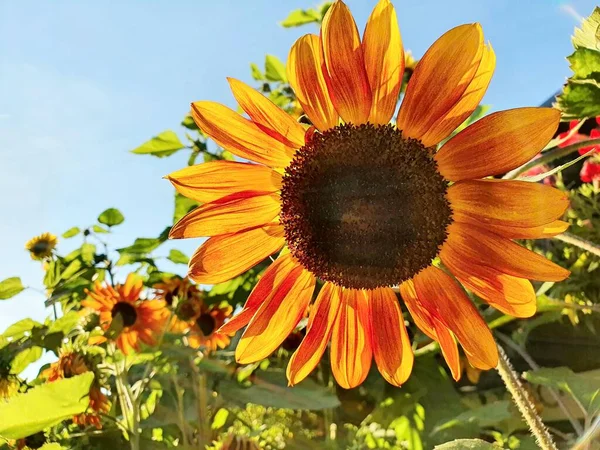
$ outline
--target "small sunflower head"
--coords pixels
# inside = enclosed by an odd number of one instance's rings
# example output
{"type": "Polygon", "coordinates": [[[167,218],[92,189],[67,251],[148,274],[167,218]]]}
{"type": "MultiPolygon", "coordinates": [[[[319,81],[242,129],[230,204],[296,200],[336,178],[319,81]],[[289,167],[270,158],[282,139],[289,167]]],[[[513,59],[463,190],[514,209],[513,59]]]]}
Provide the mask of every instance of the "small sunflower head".
{"type": "Polygon", "coordinates": [[[58,240],[56,236],[48,232],[46,232],[29,240],[25,245],[25,249],[30,252],[30,255],[33,260],[43,260],[49,258],[57,244],[58,240]]]}
{"type": "Polygon", "coordinates": [[[213,351],[217,349],[226,347],[230,341],[229,335],[219,332],[219,329],[231,315],[233,310],[231,306],[225,303],[220,304],[206,305],[203,304],[199,314],[193,321],[188,338],[189,345],[194,348],[204,347],[208,351],[213,351]]]}
{"type": "Polygon", "coordinates": [[[153,287],[155,290],[157,298],[165,301],[166,304],[170,307],[176,307],[178,303],[183,302],[193,297],[197,297],[201,295],[201,292],[196,285],[192,284],[188,277],[184,278],[183,278],[177,276],[163,280],[161,283],[156,283],[153,287]]]}

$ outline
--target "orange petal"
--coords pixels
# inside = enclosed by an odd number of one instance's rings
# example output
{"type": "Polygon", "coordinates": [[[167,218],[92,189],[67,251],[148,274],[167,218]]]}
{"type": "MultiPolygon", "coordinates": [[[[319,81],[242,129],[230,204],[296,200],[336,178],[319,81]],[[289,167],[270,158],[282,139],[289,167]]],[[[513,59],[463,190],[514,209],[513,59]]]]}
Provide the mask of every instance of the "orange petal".
{"type": "Polygon", "coordinates": [[[493,175],[503,174],[522,165],[539,153],[554,135],[560,120],[560,111],[550,108],[518,108],[509,110],[493,113],[473,123],[444,144],[435,157],[441,174],[447,179],[453,181],[480,178],[493,175]]]}
{"type": "Polygon", "coordinates": [[[318,36],[309,34],[298,39],[292,47],[289,54],[287,66],[288,80],[296,95],[297,99],[314,126],[321,131],[334,127],[338,122],[338,114],[331,101],[323,73],[321,68],[323,63],[320,40],[318,36]]]}
{"type": "Polygon", "coordinates": [[[431,265],[419,273],[414,279],[415,289],[419,299],[427,310],[437,319],[452,331],[463,348],[470,362],[476,367],[483,369],[490,369],[496,367],[498,360],[497,347],[491,332],[477,310],[462,290],[451,277],[441,270],[431,265]]]}
{"type": "Polygon", "coordinates": [[[418,63],[412,76],[407,86],[406,93],[399,111],[397,125],[402,131],[404,137],[420,139],[458,103],[469,87],[480,65],[484,47],[483,42],[483,33],[479,24],[467,24],[452,29],[440,37],[427,51],[418,63]]]}
{"type": "Polygon", "coordinates": [[[553,187],[542,184],[522,181],[496,180],[466,180],[452,185],[448,190],[447,197],[451,204],[454,220],[484,226],[495,224],[519,227],[535,227],[548,224],[561,217],[570,204],[566,193],[553,187]]]}
{"type": "Polygon", "coordinates": [[[296,266],[277,289],[262,304],[250,322],[239,342],[236,349],[236,361],[241,364],[248,364],[265,358],[278,348],[285,339],[293,330],[302,318],[311,299],[314,290],[315,282],[314,276],[300,266],[296,266]]]}
{"type": "Polygon", "coordinates": [[[531,227],[527,228],[502,225],[496,223],[486,224],[486,229],[494,233],[510,239],[540,239],[552,237],[562,233],[568,229],[570,223],[559,220],[557,220],[548,224],[536,227],[531,227]]]}
{"type": "Polygon", "coordinates": [[[348,389],[358,386],[367,376],[371,365],[372,351],[368,299],[363,290],[352,290],[346,289],[341,292],[341,302],[339,314],[333,328],[332,334],[330,355],[332,372],[338,384],[342,387],[348,389]]]}
{"type": "Polygon", "coordinates": [[[530,317],[536,313],[536,295],[530,281],[502,273],[494,268],[475,264],[469,264],[457,259],[455,254],[447,251],[443,256],[443,262],[464,287],[476,294],[492,306],[506,314],[518,317],[530,317]]]}
{"type": "Polygon", "coordinates": [[[324,62],[322,66],[332,102],[342,119],[346,122],[357,124],[365,123],[368,119],[372,101],[368,78],[365,67],[365,63],[358,30],[351,13],[345,4],[341,1],[335,1],[323,19],[321,30],[321,43],[323,51],[324,62]]]}
{"type": "Polygon", "coordinates": [[[396,386],[401,386],[408,378],[412,370],[414,356],[405,326],[404,321],[397,297],[390,288],[381,288],[366,292],[370,297],[373,354],[379,371],[386,381],[396,386]]]}
{"type": "Polygon", "coordinates": [[[256,164],[228,161],[214,161],[188,167],[172,173],[166,177],[174,186],[178,192],[184,196],[202,203],[211,202],[232,194],[245,191],[271,193],[281,189],[282,176],[268,167],[256,164]]]}
{"type": "Polygon", "coordinates": [[[394,113],[402,83],[405,63],[404,53],[395,10],[389,0],[380,0],[376,6],[367,22],[362,43],[366,70],[372,93],[372,104],[368,121],[374,124],[388,124],[394,113]]]}
{"type": "Polygon", "coordinates": [[[192,116],[199,128],[215,141],[219,145],[240,157],[273,167],[282,168],[288,165],[294,153],[293,149],[267,134],[257,125],[225,106],[215,102],[200,101],[192,103],[192,116]]]}
{"type": "Polygon", "coordinates": [[[412,280],[408,280],[400,285],[400,293],[415,323],[420,330],[432,339],[439,343],[442,353],[451,371],[452,375],[455,380],[459,380],[461,375],[460,362],[457,344],[455,338],[445,325],[428,312],[421,302],[418,297],[412,280]]]}
{"type": "Polygon", "coordinates": [[[484,48],[482,58],[476,73],[465,91],[460,98],[452,108],[432,124],[430,128],[421,137],[422,144],[427,147],[432,146],[437,144],[447,137],[472,114],[480,103],[486,92],[494,72],[496,60],[494,51],[491,46],[484,48]]]}
{"type": "Polygon", "coordinates": [[[248,324],[258,309],[263,303],[279,286],[297,264],[293,259],[289,253],[279,256],[266,270],[253,289],[245,303],[243,309],[217,330],[219,333],[228,334],[232,334],[248,324]]]}
{"type": "Polygon", "coordinates": [[[257,264],[261,261],[282,248],[285,242],[283,227],[278,224],[270,224],[262,227],[233,234],[212,237],[201,245],[190,259],[188,276],[197,283],[206,284],[215,284],[229,280],[239,275],[257,264]]]}
{"type": "Polygon", "coordinates": [[[305,337],[297,349],[292,356],[287,367],[287,375],[290,387],[297,384],[307,377],[317,365],[323,354],[330,339],[335,321],[338,316],[340,301],[340,295],[339,288],[333,284],[326,282],[323,286],[311,310],[307,326],[307,332],[305,337]]]}
{"type": "Polygon", "coordinates": [[[232,78],[228,78],[233,94],[241,108],[247,113],[253,122],[259,126],[263,131],[281,142],[287,146],[294,148],[301,148],[304,144],[304,137],[305,131],[301,124],[296,121],[292,117],[255,89],[236,79],[232,78]]]}
{"type": "Polygon", "coordinates": [[[448,227],[449,237],[442,247],[440,254],[441,260],[453,258],[465,265],[476,264],[491,267],[503,273],[521,278],[543,281],[560,281],[568,277],[570,272],[545,258],[545,257],[527,249],[507,239],[472,225],[455,222],[448,227]]]}
{"type": "Polygon", "coordinates": [[[262,226],[270,222],[280,213],[280,198],[278,194],[258,195],[245,198],[233,193],[233,195],[220,199],[214,202],[205,204],[195,209],[186,215],[173,226],[169,234],[169,238],[174,239],[209,236],[213,236],[232,233],[251,228],[262,226]]]}

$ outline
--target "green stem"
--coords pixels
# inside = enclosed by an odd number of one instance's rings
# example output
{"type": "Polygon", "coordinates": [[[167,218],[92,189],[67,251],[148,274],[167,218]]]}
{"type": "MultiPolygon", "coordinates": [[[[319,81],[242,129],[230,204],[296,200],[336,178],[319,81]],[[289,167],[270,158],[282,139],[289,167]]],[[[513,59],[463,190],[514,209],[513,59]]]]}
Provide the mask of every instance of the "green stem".
{"type": "Polygon", "coordinates": [[[189,445],[188,438],[186,422],[185,417],[185,408],[183,396],[184,391],[178,383],[176,374],[170,374],[175,388],[177,399],[177,404],[179,427],[181,431],[182,435],[183,446],[186,450],[189,445]]]}
{"type": "Polygon", "coordinates": [[[558,450],[551,436],[542,421],[528,395],[513,368],[503,348],[498,344],[499,362],[496,369],[499,373],[506,387],[534,436],[539,447],[543,450],[558,450]]]}
{"type": "Polygon", "coordinates": [[[554,236],[554,238],[563,242],[574,245],[597,256],[600,256],[600,246],[590,241],[581,238],[574,235],[570,233],[564,233],[554,236]]]}

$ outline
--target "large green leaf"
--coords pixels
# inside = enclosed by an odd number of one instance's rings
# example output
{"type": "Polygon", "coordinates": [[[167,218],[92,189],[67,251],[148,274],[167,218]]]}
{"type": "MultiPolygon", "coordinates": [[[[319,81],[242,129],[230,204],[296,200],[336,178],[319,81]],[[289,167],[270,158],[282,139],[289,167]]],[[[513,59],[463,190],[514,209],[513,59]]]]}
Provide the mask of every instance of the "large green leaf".
{"type": "Polygon", "coordinates": [[[40,359],[43,353],[43,349],[38,346],[33,346],[23,350],[16,355],[11,364],[11,373],[15,374],[19,374],[25,370],[30,364],[40,359]]]}
{"type": "Polygon", "coordinates": [[[19,339],[25,335],[25,333],[30,332],[34,328],[43,326],[42,324],[30,318],[26,318],[14,323],[7,328],[2,335],[6,338],[11,338],[15,340],[19,339]]]}
{"type": "Polygon", "coordinates": [[[573,45],[577,48],[586,48],[598,50],[600,51],[600,7],[596,7],[592,14],[582,22],[581,27],[575,30],[573,38],[573,45]]]}
{"type": "Polygon", "coordinates": [[[286,70],[285,66],[276,56],[272,55],[266,55],[265,64],[265,74],[266,78],[270,81],[287,82],[286,70]]]}
{"type": "Polygon", "coordinates": [[[453,441],[442,444],[434,447],[434,450],[498,450],[503,448],[479,439],[458,439],[453,441]]]}
{"type": "Polygon", "coordinates": [[[139,154],[149,154],[158,157],[164,157],[169,156],[186,147],[179,139],[176,133],[170,130],[168,130],[159,134],[132,151],[132,153],[139,154]]]}
{"type": "Polygon", "coordinates": [[[488,427],[494,425],[503,420],[509,419],[512,415],[509,409],[510,405],[510,401],[496,401],[476,408],[465,411],[449,421],[445,421],[434,428],[433,433],[435,433],[459,425],[470,424],[474,424],[480,427],[488,427]]]}
{"type": "Polygon", "coordinates": [[[13,277],[3,280],[0,284],[0,300],[5,300],[11,298],[19,293],[25,289],[19,277],[13,277]]]}
{"type": "Polygon", "coordinates": [[[81,375],[38,386],[25,393],[13,397],[7,402],[0,402],[0,436],[9,439],[20,439],[50,427],[65,419],[81,413],[87,409],[89,402],[89,390],[94,377],[93,373],[88,372],[81,375]]]}
{"type": "Polygon", "coordinates": [[[121,224],[124,220],[124,216],[118,209],[114,208],[109,208],[100,214],[98,218],[99,222],[110,227],[121,224]]]}

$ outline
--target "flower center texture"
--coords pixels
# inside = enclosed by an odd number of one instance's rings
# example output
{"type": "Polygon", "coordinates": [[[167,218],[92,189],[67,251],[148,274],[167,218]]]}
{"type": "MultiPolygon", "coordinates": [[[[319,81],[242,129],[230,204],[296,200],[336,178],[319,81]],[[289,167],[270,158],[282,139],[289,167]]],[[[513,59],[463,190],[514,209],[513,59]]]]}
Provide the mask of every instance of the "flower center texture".
{"type": "Polygon", "coordinates": [[[196,321],[196,323],[202,332],[204,336],[210,336],[216,328],[216,322],[214,318],[209,314],[201,314],[196,321]]]}
{"type": "Polygon", "coordinates": [[[401,131],[390,125],[360,125],[344,124],[314,135],[313,139],[298,151],[286,170],[281,191],[282,205],[280,220],[284,227],[286,240],[291,253],[306,268],[319,278],[347,288],[366,289],[396,285],[412,277],[429,265],[438,253],[447,236],[446,228],[451,222],[452,211],[446,197],[447,183],[439,173],[433,157],[434,149],[424,147],[419,140],[402,138],[401,131]]]}
{"type": "Polygon", "coordinates": [[[135,307],[130,304],[126,302],[118,302],[113,308],[110,315],[114,318],[119,314],[121,315],[123,322],[123,326],[126,327],[132,326],[136,321],[137,317],[137,313],[135,307]]]}

